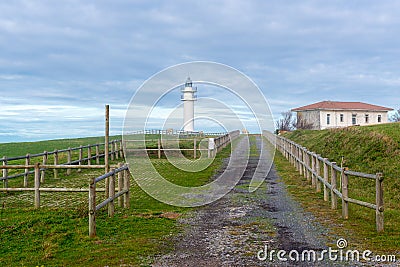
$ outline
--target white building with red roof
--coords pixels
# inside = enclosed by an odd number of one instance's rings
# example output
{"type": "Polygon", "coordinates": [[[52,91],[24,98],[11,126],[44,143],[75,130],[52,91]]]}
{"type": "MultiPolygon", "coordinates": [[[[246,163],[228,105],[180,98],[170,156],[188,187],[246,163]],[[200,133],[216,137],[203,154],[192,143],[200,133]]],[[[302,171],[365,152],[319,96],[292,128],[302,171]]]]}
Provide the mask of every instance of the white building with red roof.
{"type": "Polygon", "coordinates": [[[387,123],[388,121],[388,112],[394,109],[360,102],[349,102],[327,101],[320,102],[297,108],[290,110],[293,112],[297,112],[297,118],[303,120],[305,123],[313,125],[313,129],[320,130],[330,128],[335,128],[346,127],[354,125],[361,125],[359,126],[387,123]]]}

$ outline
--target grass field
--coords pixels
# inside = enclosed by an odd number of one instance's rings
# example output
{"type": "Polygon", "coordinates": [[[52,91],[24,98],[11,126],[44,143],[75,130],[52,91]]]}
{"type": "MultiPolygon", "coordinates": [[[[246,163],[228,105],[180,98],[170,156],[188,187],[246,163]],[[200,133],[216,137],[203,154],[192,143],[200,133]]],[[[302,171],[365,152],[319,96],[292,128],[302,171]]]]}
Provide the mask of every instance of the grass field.
{"type": "MultiPolygon", "coordinates": [[[[0,266],[149,266],[154,255],[166,253],[172,248],[168,237],[175,234],[180,230],[176,223],[177,217],[184,216],[189,209],[173,207],[156,201],[145,193],[133,182],[131,189],[131,209],[117,208],[114,218],[107,218],[106,209],[100,210],[96,218],[97,226],[97,237],[91,240],[88,236],[87,193],[43,193],[42,201],[43,207],[37,210],[33,209],[33,196],[25,195],[30,193],[0,193],[0,202],[2,206],[0,213],[0,266]]],[[[209,179],[220,167],[224,158],[229,156],[230,146],[221,151],[213,162],[205,171],[198,173],[188,173],[179,171],[165,160],[152,159],[155,166],[161,169],[168,180],[178,183],[184,180],[186,185],[194,186],[206,183],[209,179]]],[[[50,150],[102,142],[102,138],[84,138],[82,139],[47,141],[33,143],[0,144],[4,155],[11,156],[23,155],[28,152],[35,153],[50,150]]],[[[46,186],[62,186],[87,187],[89,177],[98,176],[101,172],[86,171],[78,172],[74,170],[70,176],[65,176],[65,172],[60,172],[60,179],[46,179],[46,186]]]]}
{"type": "MultiPolygon", "coordinates": [[[[338,225],[344,225],[353,235],[361,244],[383,251],[398,251],[400,246],[400,137],[400,123],[364,127],[352,127],[341,129],[314,131],[308,130],[290,132],[284,136],[331,160],[340,164],[343,156],[343,165],[351,170],[370,173],[384,172],[385,233],[377,234],[375,230],[375,211],[352,204],[349,205],[349,221],[335,220],[338,225]]],[[[349,191],[350,197],[374,203],[375,199],[375,181],[349,176],[349,191]]],[[[280,156],[276,158],[278,166],[289,184],[296,184],[294,194],[299,196],[306,205],[314,202],[314,196],[321,200],[322,195],[311,191],[304,195],[302,191],[298,190],[299,186],[308,191],[310,186],[297,174],[293,174],[282,164],[280,156]]],[[[329,205],[322,201],[323,205],[325,209],[329,209],[329,205]]],[[[340,217],[340,205],[339,210],[334,212],[340,217]]]]}

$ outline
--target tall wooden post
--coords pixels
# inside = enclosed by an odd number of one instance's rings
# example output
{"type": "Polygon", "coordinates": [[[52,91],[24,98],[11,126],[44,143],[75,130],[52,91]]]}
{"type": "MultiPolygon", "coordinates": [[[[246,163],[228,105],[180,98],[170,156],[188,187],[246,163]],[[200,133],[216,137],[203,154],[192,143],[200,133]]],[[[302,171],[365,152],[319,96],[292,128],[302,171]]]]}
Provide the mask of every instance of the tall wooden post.
{"type": "Polygon", "coordinates": [[[383,190],[382,186],[383,178],[383,174],[381,173],[377,173],[376,176],[376,226],[377,232],[383,232],[384,230],[384,209],[383,190]]]}
{"type": "MultiPolygon", "coordinates": [[[[105,157],[105,173],[108,173],[110,169],[109,164],[109,105],[106,105],[105,108],[105,157]]],[[[109,178],[106,178],[105,181],[105,190],[106,198],[110,197],[109,196],[109,178]]]]}

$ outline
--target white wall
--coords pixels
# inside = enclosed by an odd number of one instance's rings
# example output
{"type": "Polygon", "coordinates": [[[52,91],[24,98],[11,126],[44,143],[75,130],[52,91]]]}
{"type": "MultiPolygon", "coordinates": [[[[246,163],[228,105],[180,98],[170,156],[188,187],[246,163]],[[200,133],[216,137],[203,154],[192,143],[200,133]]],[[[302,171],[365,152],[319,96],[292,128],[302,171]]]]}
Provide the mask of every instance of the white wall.
{"type": "Polygon", "coordinates": [[[356,125],[362,125],[360,126],[380,124],[388,122],[388,116],[387,112],[377,111],[362,111],[358,110],[348,111],[337,111],[331,110],[333,111],[320,111],[320,129],[343,127],[353,126],[353,115],[356,115],[356,125]],[[327,124],[327,115],[330,114],[330,125],[327,124]],[[343,122],[340,121],[340,115],[343,114],[343,122]],[[381,123],[378,122],[378,116],[381,115],[381,123]],[[368,114],[368,123],[365,118],[368,114]]]}

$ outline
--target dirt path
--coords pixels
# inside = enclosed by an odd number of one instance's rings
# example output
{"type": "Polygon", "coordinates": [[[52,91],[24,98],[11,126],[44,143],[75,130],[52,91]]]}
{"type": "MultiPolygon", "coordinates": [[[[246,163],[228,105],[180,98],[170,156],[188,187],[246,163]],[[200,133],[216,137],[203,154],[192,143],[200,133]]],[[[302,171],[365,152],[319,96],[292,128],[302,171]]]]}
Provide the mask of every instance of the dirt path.
{"type": "MultiPolygon", "coordinates": [[[[176,239],[174,252],[159,258],[153,266],[291,266],[295,265],[304,266],[318,266],[318,262],[304,262],[298,263],[277,261],[276,256],[274,261],[258,259],[257,254],[267,246],[268,250],[281,249],[289,251],[294,249],[298,251],[309,250],[321,251],[326,248],[326,230],[317,224],[312,216],[304,211],[287,193],[284,185],[274,169],[269,172],[263,185],[253,193],[248,193],[248,185],[259,161],[258,157],[251,157],[245,172],[237,186],[223,198],[211,204],[195,210],[185,218],[179,220],[185,227],[186,231],[176,239]]],[[[258,150],[264,149],[259,136],[256,143],[258,150]]],[[[323,262],[319,266],[329,266],[330,262],[323,262]]],[[[264,162],[272,159],[262,158],[264,162]]],[[[268,157],[268,153],[264,153],[264,157],[268,157]]]]}

